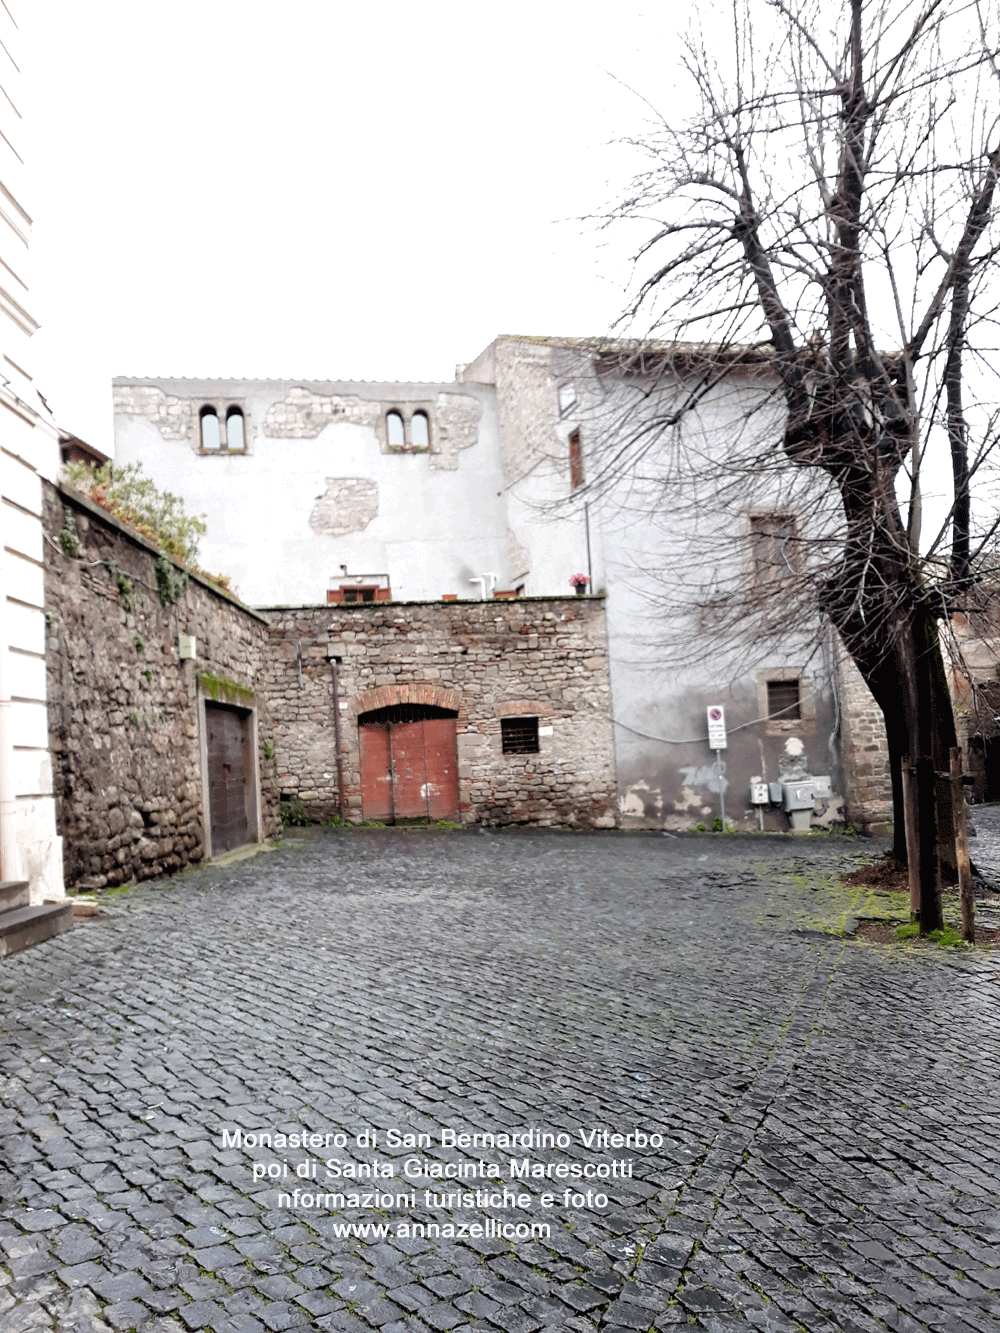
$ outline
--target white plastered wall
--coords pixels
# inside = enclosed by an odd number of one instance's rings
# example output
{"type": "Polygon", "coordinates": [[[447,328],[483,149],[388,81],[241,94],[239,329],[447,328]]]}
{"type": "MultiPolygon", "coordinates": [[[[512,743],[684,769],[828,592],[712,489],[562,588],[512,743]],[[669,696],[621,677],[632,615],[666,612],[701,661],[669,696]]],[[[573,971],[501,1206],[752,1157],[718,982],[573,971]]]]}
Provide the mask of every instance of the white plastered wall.
{"type": "Polygon", "coordinates": [[[46,692],[42,503],[41,477],[55,479],[59,465],[58,437],[50,415],[30,376],[30,339],[37,325],[28,308],[27,249],[31,220],[23,202],[23,166],[17,148],[23,148],[23,123],[20,112],[19,33],[6,6],[0,8],[0,187],[5,202],[0,213],[0,699],[0,846],[4,879],[29,881],[32,904],[64,896],[61,841],[56,831],[46,692]]]}

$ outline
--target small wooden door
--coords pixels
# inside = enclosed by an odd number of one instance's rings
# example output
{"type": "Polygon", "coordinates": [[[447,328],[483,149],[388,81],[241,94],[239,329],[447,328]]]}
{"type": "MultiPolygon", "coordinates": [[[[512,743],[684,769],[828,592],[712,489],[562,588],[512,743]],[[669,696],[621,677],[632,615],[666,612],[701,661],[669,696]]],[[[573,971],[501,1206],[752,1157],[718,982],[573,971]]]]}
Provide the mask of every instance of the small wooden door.
{"type": "Polygon", "coordinates": [[[213,856],[243,845],[249,840],[249,821],[247,815],[248,783],[248,713],[226,706],[206,703],[207,750],[209,781],[209,800],[211,827],[211,848],[213,856]]]}
{"type": "Polygon", "coordinates": [[[359,718],[363,807],[364,818],[388,822],[399,820],[456,818],[459,811],[459,800],[455,716],[441,716],[442,710],[412,706],[398,706],[359,718]]]}

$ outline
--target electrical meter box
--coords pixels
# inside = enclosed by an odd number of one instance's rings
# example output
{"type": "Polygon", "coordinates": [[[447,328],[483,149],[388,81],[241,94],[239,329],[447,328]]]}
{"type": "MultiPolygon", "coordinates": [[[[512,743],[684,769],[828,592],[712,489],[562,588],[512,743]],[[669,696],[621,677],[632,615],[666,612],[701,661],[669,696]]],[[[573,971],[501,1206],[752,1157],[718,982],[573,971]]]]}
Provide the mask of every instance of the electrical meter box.
{"type": "Polygon", "coordinates": [[[770,803],[768,783],[751,783],[750,790],[750,803],[753,805],[766,805],[770,803]]]}
{"type": "Polygon", "coordinates": [[[772,804],[779,805],[782,803],[783,791],[781,783],[769,783],[768,786],[769,797],[772,804]]]}
{"type": "Polygon", "coordinates": [[[830,776],[816,776],[812,777],[813,793],[814,797],[820,799],[829,799],[832,795],[832,782],[830,776]]]}
{"type": "Polygon", "coordinates": [[[809,781],[782,784],[783,790],[782,808],[787,812],[809,809],[813,806],[813,782],[809,781]]]}

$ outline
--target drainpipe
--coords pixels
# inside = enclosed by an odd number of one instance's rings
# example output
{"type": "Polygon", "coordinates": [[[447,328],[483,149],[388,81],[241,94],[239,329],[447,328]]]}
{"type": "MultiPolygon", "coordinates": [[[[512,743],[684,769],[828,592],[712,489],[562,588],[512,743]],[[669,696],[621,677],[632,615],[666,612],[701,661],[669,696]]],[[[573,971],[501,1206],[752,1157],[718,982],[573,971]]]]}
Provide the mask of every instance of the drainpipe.
{"type": "Polygon", "coordinates": [[[594,591],[592,573],[591,540],[589,514],[589,503],[585,501],[584,509],[587,561],[588,590],[591,595],[594,591]]]}
{"type": "Polygon", "coordinates": [[[478,576],[470,577],[469,582],[479,584],[480,588],[480,600],[490,600],[497,581],[496,573],[488,572],[478,576]],[[487,592],[487,582],[490,586],[487,592]]]}
{"type": "Polygon", "coordinates": [[[345,823],[344,785],[343,778],[343,765],[341,749],[341,726],[338,669],[338,665],[341,659],[332,656],[329,660],[331,666],[335,740],[337,777],[338,783],[338,803],[341,828],[345,823]]]}
{"type": "Polygon", "coordinates": [[[0,544],[0,881],[11,881],[19,879],[19,865],[16,836],[16,808],[13,779],[10,727],[10,699],[6,683],[8,655],[7,637],[4,629],[7,619],[6,555],[0,544]]]}

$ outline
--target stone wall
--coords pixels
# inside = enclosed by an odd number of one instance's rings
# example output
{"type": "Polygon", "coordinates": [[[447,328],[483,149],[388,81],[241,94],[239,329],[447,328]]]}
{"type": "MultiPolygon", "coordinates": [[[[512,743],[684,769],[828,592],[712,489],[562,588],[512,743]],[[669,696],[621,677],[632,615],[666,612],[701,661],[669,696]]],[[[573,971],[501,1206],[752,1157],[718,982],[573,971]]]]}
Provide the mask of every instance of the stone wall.
{"type": "Polygon", "coordinates": [[[205,791],[198,700],[222,693],[257,713],[260,819],[256,834],[262,841],[278,832],[278,800],[267,698],[256,696],[267,644],[266,621],[198,576],[189,576],[143,539],[68,488],[45,485],[45,580],[50,742],[54,763],[58,829],[63,837],[66,885],[68,889],[105,887],[160,876],[201,860],[205,853],[205,791]],[[179,634],[197,638],[197,661],[179,659],[179,634]]]}
{"type": "Polygon", "coordinates": [[[892,796],[888,749],[883,716],[854,663],[841,646],[837,667],[841,720],[842,756],[845,784],[847,822],[862,832],[882,833],[892,824],[892,796]]]}
{"type": "Polygon", "coordinates": [[[456,709],[461,818],[468,823],[613,827],[616,798],[604,605],[598,598],[536,598],[511,601],[361,604],[263,608],[271,625],[266,687],[272,712],[282,800],[300,800],[313,819],[330,819],[339,809],[331,658],[337,659],[346,818],[355,824],[363,819],[357,714],[398,703],[424,703],[456,709]],[[501,750],[502,717],[539,716],[540,754],[504,755],[501,750]]]}

